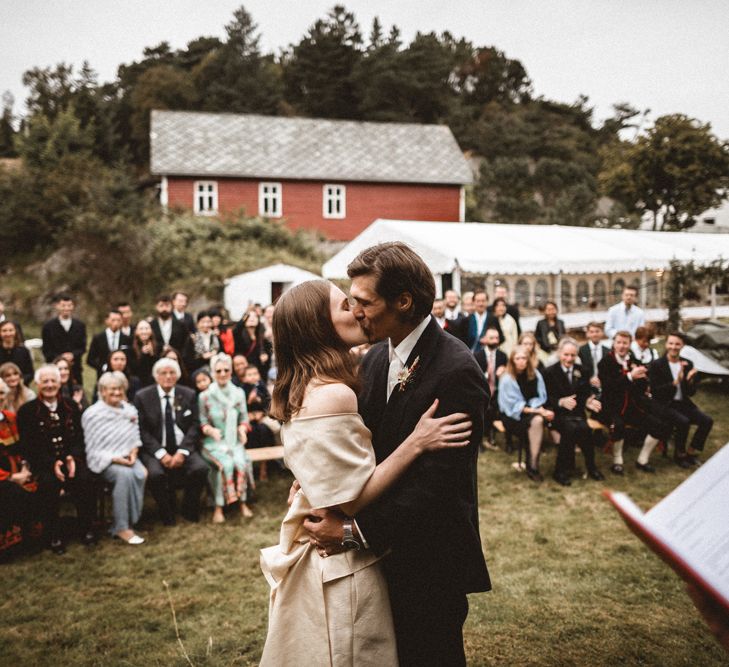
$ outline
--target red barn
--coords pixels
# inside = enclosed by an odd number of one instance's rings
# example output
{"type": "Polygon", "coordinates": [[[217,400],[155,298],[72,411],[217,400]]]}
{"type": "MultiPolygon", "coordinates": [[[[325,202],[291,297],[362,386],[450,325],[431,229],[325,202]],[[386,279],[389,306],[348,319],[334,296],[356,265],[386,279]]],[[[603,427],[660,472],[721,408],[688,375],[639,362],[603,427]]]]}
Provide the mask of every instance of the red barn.
{"type": "Polygon", "coordinates": [[[317,230],[331,240],[351,240],[377,218],[463,222],[465,218],[464,185],[472,183],[472,173],[448,126],[396,123],[383,123],[261,116],[249,114],[153,111],[151,118],[151,173],[161,177],[161,203],[165,206],[190,208],[202,217],[243,208],[247,214],[284,219],[291,228],[317,230]]]}

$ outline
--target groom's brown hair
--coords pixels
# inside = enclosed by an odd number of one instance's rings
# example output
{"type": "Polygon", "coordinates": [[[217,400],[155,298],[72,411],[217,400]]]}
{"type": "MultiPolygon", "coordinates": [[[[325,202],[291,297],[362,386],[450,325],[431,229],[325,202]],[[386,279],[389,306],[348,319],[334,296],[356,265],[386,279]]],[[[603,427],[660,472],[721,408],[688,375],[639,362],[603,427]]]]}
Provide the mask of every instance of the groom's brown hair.
{"type": "Polygon", "coordinates": [[[375,291],[389,304],[393,303],[405,291],[411,295],[413,303],[406,317],[409,322],[421,322],[431,311],[435,295],[435,285],[433,275],[421,257],[403,242],[387,242],[370,247],[362,251],[349,265],[347,269],[348,276],[352,279],[359,276],[370,275],[375,277],[375,291]]]}

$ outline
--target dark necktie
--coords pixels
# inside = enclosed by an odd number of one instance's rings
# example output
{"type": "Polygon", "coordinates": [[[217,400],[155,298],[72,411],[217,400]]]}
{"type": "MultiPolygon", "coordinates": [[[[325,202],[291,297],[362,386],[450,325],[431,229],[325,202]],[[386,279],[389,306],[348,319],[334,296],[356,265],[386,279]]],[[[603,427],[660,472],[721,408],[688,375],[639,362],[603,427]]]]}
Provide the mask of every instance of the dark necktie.
{"type": "Polygon", "coordinates": [[[165,430],[166,440],[165,447],[168,453],[174,454],[177,448],[176,443],[173,412],[171,402],[171,398],[169,394],[165,394],[165,430]]]}
{"type": "Polygon", "coordinates": [[[568,381],[571,387],[572,383],[572,368],[568,368],[566,372],[568,381]]]}

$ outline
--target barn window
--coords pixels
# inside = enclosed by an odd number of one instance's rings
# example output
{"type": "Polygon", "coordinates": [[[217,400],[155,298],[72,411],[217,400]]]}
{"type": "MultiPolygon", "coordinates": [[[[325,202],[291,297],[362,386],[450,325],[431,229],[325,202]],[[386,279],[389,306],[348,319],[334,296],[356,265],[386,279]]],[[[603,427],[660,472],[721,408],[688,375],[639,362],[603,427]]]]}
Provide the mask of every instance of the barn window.
{"type": "Polygon", "coordinates": [[[323,217],[333,219],[342,219],[346,217],[346,189],[345,185],[328,184],[323,185],[323,217]]]}
{"type": "Polygon", "coordinates": [[[282,213],[282,188],[281,183],[263,182],[259,184],[259,215],[266,217],[281,217],[282,213]]]}
{"type": "Polygon", "coordinates": [[[196,214],[201,215],[215,215],[218,211],[218,189],[216,181],[196,181],[194,185],[194,209],[196,214]]]}

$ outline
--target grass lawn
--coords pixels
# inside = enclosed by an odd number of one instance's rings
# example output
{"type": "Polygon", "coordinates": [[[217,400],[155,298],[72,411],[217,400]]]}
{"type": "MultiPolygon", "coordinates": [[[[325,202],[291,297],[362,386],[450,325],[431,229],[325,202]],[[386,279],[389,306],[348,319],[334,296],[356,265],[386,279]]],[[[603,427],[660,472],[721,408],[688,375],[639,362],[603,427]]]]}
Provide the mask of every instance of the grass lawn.
{"type": "MultiPolygon", "coordinates": [[[[482,539],[495,590],[471,597],[465,633],[469,665],[721,665],[728,661],[691,604],[679,579],[632,534],[600,493],[604,484],[579,480],[566,490],[549,481],[537,486],[509,467],[510,457],[498,451],[481,455],[479,470],[482,539]]],[[[267,586],[258,567],[258,549],[276,542],[290,479],[284,472],[259,485],[255,519],[245,521],[235,515],[222,527],[204,523],[165,528],[155,521],[155,507],[149,502],[140,530],[148,542],[135,549],[106,538],[91,550],[73,542],[63,558],[47,552],[0,566],[4,581],[1,610],[0,665],[189,665],[177,641],[164,581],[168,583],[184,648],[194,666],[256,665],[262,649],[267,623],[267,586]]],[[[610,488],[627,491],[646,510],[683,480],[688,474],[657,454],[652,455],[659,472],[654,476],[639,475],[632,465],[638,451],[628,449],[625,478],[610,477],[608,456],[598,457],[610,488]]],[[[728,396],[715,385],[703,385],[697,401],[717,421],[708,446],[711,453],[729,440],[728,396]]],[[[552,473],[554,450],[543,457],[542,472],[552,473]]]]}

